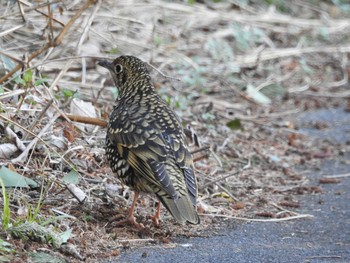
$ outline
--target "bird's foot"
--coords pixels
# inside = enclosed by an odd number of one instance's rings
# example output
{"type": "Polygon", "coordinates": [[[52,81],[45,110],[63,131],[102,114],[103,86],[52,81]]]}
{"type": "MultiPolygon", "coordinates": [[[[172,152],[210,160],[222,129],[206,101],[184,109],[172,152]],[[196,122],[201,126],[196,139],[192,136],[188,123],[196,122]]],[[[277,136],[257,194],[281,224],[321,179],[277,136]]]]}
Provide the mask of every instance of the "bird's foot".
{"type": "Polygon", "coordinates": [[[146,227],[141,223],[138,223],[135,218],[134,216],[129,216],[129,217],[128,219],[131,225],[137,227],[135,228],[142,229],[146,227]]]}
{"type": "Polygon", "coordinates": [[[156,227],[160,227],[160,215],[157,213],[152,216],[149,216],[149,217],[153,222],[156,227]]]}
{"type": "Polygon", "coordinates": [[[135,227],[139,229],[141,229],[145,228],[143,224],[142,223],[138,223],[135,218],[136,217],[132,216],[127,218],[116,222],[115,225],[118,226],[129,224],[130,224],[135,227]]]}

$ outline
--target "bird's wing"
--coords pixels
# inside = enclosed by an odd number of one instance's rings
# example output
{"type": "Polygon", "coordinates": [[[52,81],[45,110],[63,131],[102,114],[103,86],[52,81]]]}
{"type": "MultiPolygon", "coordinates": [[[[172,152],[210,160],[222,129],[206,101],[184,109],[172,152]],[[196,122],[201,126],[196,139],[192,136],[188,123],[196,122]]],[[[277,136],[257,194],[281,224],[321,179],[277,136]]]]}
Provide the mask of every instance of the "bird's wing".
{"type": "Polygon", "coordinates": [[[194,175],[192,169],[192,160],[191,155],[185,144],[184,139],[181,133],[170,134],[166,131],[156,132],[160,130],[148,129],[138,130],[136,126],[132,132],[125,132],[125,130],[120,130],[116,132],[109,132],[109,138],[117,147],[119,153],[130,165],[141,176],[153,185],[164,191],[174,199],[178,199],[178,194],[182,195],[186,194],[188,188],[191,198],[196,196],[196,185],[194,175]],[[179,193],[179,190],[186,191],[183,193],[179,193]]]}

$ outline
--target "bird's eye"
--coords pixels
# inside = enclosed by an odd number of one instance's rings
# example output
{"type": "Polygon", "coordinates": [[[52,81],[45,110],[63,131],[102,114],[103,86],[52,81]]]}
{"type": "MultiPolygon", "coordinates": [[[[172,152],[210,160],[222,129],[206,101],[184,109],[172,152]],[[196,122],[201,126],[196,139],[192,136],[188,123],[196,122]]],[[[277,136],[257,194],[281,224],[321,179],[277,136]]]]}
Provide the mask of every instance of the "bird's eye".
{"type": "Polygon", "coordinates": [[[115,73],[117,73],[118,74],[122,72],[123,70],[123,69],[122,65],[119,64],[115,65],[115,69],[114,67],[115,73]]]}

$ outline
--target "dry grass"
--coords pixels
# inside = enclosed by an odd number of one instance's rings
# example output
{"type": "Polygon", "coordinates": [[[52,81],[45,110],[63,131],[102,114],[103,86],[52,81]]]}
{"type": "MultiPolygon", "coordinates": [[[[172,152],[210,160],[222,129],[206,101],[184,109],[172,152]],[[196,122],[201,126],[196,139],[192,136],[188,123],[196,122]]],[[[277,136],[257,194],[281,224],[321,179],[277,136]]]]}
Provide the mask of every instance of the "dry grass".
{"type": "MultiPolygon", "coordinates": [[[[72,236],[69,241],[77,250],[60,250],[66,256],[78,261],[83,257],[89,261],[118,255],[121,248],[158,242],[170,245],[172,237],[205,235],[203,230],[220,222],[220,217],[242,220],[269,221],[293,220],[311,216],[298,213],[298,194],[321,192],[321,188],[311,184],[307,178],[294,167],[306,164],[317,166],[315,152],[326,151],[298,132],[292,120],[297,113],[313,108],[343,106],[350,96],[347,86],[349,67],[348,59],[350,22],[340,8],[322,1],[316,6],[299,1],[285,12],[260,4],[243,5],[238,1],[198,3],[191,5],[180,2],[173,3],[160,1],[145,2],[141,1],[55,1],[30,3],[22,0],[16,2],[2,1],[0,7],[0,111],[1,145],[8,141],[21,150],[0,160],[2,164],[45,185],[45,200],[40,212],[43,218],[66,215],[52,225],[61,230],[72,229],[72,236]],[[77,114],[107,120],[117,93],[106,71],[96,66],[96,60],[103,58],[114,58],[120,54],[131,54],[149,62],[156,70],[150,67],[155,85],[159,92],[175,109],[184,121],[196,131],[203,147],[211,146],[209,158],[201,158],[203,151],[195,155],[200,194],[198,206],[202,221],[200,226],[179,227],[166,215],[161,229],[154,228],[146,218],[155,202],[149,196],[141,198],[137,211],[138,218],[145,223],[146,229],[138,231],[128,227],[116,227],[110,219],[114,216],[125,216],[132,191],[121,186],[108,167],[104,154],[105,129],[101,126],[78,126],[69,120],[73,105],[78,99],[92,103],[87,108],[94,110],[89,113],[78,107],[77,114]],[[78,187],[88,196],[83,205],[76,198],[61,180],[73,168],[77,169],[81,177],[78,187]],[[271,98],[271,103],[263,105],[245,89],[249,85],[271,98]],[[242,125],[236,130],[229,129],[227,122],[239,119],[242,125]],[[14,132],[18,138],[9,140],[6,129],[14,132]],[[27,81],[20,83],[19,78],[25,79],[25,72],[32,74],[27,81]]],[[[17,190],[12,191],[11,208],[14,216],[25,200],[34,204],[38,201],[40,190],[17,190]]],[[[23,261],[27,258],[25,242],[11,239],[23,261]]],[[[46,246],[33,242],[28,245],[33,249],[46,246]]]]}

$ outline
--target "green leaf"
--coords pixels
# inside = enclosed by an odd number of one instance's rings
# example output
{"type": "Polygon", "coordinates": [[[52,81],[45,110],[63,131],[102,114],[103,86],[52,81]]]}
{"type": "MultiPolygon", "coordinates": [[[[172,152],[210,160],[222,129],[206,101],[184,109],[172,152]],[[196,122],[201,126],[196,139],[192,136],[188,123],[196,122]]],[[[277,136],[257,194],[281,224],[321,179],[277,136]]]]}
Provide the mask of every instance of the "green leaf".
{"type": "Polygon", "coordinates": [[[37,183],[33,180],[10,170],[4,166],[2,166],[0,170],[0,178],[3,180],[5,187],[26,187],[24,188],[33,187],[37,187],[37,183]]]}
{"type": "Polygon", "coordinates": [[[62,178],[62,181],[68,184],[73,184],[75,185],[79,183],[80,178],[80,174],[74,170],[72,170],[62,178]]]}
{"type": "Polygon", "coordinates": [[[62,243],[66,243],[71,236],[72,230],[73,229],[70,229],[66,230],[66,231],[59,234],[61,238],[62,242],[62,243]]]}
{"type": "Polygon", "coordinates": [[[257,102],[264,105],[272,103],[271,102],[271,100],[261,92],[256,89],[253,85],[249,84],[248,83],[246,90],[247,95],[252,99],[257,102]]]}
{"type": "Polygon", "coordinates": [[[4,182],[0,177],[0,182],[2,190],[3,200],[3,206],[2,223],[2,227],[5,231],[9,226],[10,220],[10,211],[9,200],[8,196],[4,183],[4,182]]]}
{"type": "Polygon", "coordinates": [[[7,242],[0,238],[0,250],[4,247],[12,247],[12,244],[7,242]]]}
{"type": "Polygon", "coordinates": [[[42,84],[50,81],[50,79],[46,78],[39,78],[41,79],[37,79],[34,84],[36,86],[38,86],[42,84]]]}
{"type": "Polygon", "coordinates": [[[26,84],[26,83],[22,78],[18,76],[18,77],[15,78],[16,85],[17,84],[27,85],[26,84]]]}
{"type": "Polygon", "coordinates": [[[116,49],[115,47],[107,51],[105,51],[105,53],[110,54],[115,54],[113,55],[118,54],[122,52],[117,48],[116,49]]]}
{"type": "Polygon", "coordinates": [[[5,241],[0,238],[0,262],[12,262],[9,256],[9,254],[13,253],[17,252],[16,251],[12,244],[5,241]]]}
{"type": "Polygon", "coordinates": [[[226,126],[233,130],[242,129],[242,127],[240,119],[235,119],[233,120],[232,120],[227,123],[226,122],[226,126]]]}
{"type": "Polygon", "coordinates": [[[67,89],[63,89],[62,92],[65,99],[68,99],[74,96],[77,92],[78,91],[74,91],[67,89]]]}
{"type": "Polygon", "coordinates": [[[25,71],[23,75],[23,80],[27,83],[31,82],[32,80],[32,70],[30,69],[26,71],[25,71]]]}

